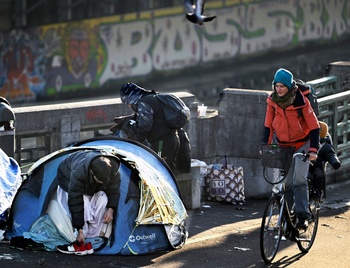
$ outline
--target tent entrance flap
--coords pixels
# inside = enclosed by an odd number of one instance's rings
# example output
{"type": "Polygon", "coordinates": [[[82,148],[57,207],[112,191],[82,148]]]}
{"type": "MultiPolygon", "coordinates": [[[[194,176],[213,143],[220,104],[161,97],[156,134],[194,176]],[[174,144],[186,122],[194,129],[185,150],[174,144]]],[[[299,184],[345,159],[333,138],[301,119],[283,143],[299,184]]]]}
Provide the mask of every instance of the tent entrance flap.
{"type": "MultiPolygon", "coordinates": [[[[172,186],[165,180],[163,180],[160,173],[152,166],[143,159],[133,155],[126,156],[124,152],[125,160],[139,171],[139,175],[141,179],[140,186],[141,195],[140,202],[140,207],[138,215],[135,221],[137,225],[142,224],[172,224],[177,225],[182,224],[187,217],[188,217],[187,212],[178,194],[174,190],[172,186]]],[[[119,151],[118,153],[123,153],[119,151]]]]}

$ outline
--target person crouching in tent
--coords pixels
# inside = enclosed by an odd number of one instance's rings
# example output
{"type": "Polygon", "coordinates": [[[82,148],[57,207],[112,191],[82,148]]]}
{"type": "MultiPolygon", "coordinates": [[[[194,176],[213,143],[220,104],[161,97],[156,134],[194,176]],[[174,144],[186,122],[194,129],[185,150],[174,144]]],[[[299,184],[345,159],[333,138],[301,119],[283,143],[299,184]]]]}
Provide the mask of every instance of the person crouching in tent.
{"type": "Polygon", "coordinates": [[[57,250],[63,253],[80,255],[91,254],[93,251],[91,243],[85,244],[85,237],[107,236],[105,232],[111,232],[112,226],[112,221],[116,211],[120,194],[119,190],[120,186],[120,176],[119,172],[120,162],[118,158],[110,155],[107,155],[100,151],[96,150],[86,150],[73,153],[59,164],[56,178],[58,181],[57,198],[61,203],[71,217],[73,226],[78,232],[76,239],[72,244],[57,246],[57,250]]]}

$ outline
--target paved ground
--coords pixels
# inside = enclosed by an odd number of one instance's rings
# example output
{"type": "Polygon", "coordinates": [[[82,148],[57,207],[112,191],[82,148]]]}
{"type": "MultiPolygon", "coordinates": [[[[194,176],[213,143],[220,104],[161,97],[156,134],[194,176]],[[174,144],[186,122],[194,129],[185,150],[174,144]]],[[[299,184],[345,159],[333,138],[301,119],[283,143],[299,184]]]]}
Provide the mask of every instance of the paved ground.
{"type": "MultiPolygon", "coordinates": [[[[232,257],[243,256],[244,250],[251,250],[255,252],[253,256],[257,259],[258,267],[264,267],[259,255],[257,243],[247,243],[251,239],[256,238],[266,200],[247,200],[246,204],[239,206],[215,202],[204,202],[201,208],[189,211],[190,216],[187,223],[190,236],[185,246],[181,249],[170,252],[164,252],[157,254],[138,256],[106,256],[94,255],[81,257],[62,254],[54,252],[44,252],[42,251],[34,252],[27,250],[20,251],[14,249],[10,249],[6,243],[0,243],[0,267],[22,267],[26,265],[33,267],[147,267],[189,267],[193,268],[202,267],[249,267],[232,263],[232,257]],[[223,246],[227,241],[231,241],[232,249],[228,250],[223,246]]],[[[350,181],[344,183],[334,184],[327,187],[327,199],[323,202],[322,210],[326,214],[337,214],[341,211],[347,210],[350,206],[350,181]]]]}

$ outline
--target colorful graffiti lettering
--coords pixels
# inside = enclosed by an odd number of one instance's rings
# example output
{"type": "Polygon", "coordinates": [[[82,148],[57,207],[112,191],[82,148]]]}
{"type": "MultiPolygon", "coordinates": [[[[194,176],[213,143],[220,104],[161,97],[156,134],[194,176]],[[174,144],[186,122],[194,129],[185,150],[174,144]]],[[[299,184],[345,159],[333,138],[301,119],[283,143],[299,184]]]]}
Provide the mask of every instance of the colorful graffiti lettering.
{"type": "Polygon", "coordinates": [[[223,1],[207,12],[217,17],[212,22],[201,25],[189,23],[179,8],[178,14],[169,14],[163,11],[145,13],[142,17],[132,16],[113,16],[106,18],[98,18],[75,22],[47,25],[26,31],[14,31],[7,35],[3,34],[0,63],[0,94],[12,101],[12,98],[34,98],[39,95],[48,96],[68,92],[87,89],[98,91],[109,82],[135,77],[150,76],[154,73],[163,73],[222,60],[230,61],[239,56],[248,56],[286,47],[303,45],[307,42],[331,42],[340,38],[349,36],[350,20],[350,6],[344,0],[336,1],[319,0],[291,1],[243,1],[223,1]]]}

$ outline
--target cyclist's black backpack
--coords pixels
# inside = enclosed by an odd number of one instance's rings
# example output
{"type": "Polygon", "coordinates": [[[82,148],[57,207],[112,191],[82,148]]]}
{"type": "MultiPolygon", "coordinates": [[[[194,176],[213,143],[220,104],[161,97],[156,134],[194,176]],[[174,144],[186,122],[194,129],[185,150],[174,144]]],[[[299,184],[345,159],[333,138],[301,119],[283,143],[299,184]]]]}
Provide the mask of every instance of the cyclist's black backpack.
{"type": "MultiPolygon", "coordinates": [[[[311,85],[305,83],[304,81],[300,80],[295,80],[296,84],[303,94],[303,95],[307,97],[313,109],[316,116],[320,115],[319,114],[319,108],[318,104],[317,97],[315,94],[315,90],[313,89],[311,85]]],[[[299,116],[302,116],[302,113],[301,109],[298,109],[299,116]]]]}
{"type": "Polygon", "coordinates": [[[174,129],[178,129],[181,128],[189,122],[190,118],[190,110],[182,100],[176,96],[172,94],[158,94],[156,95],[155,95],[161,103],[162,104],[164,120],[167,126],[174,129]]]}

